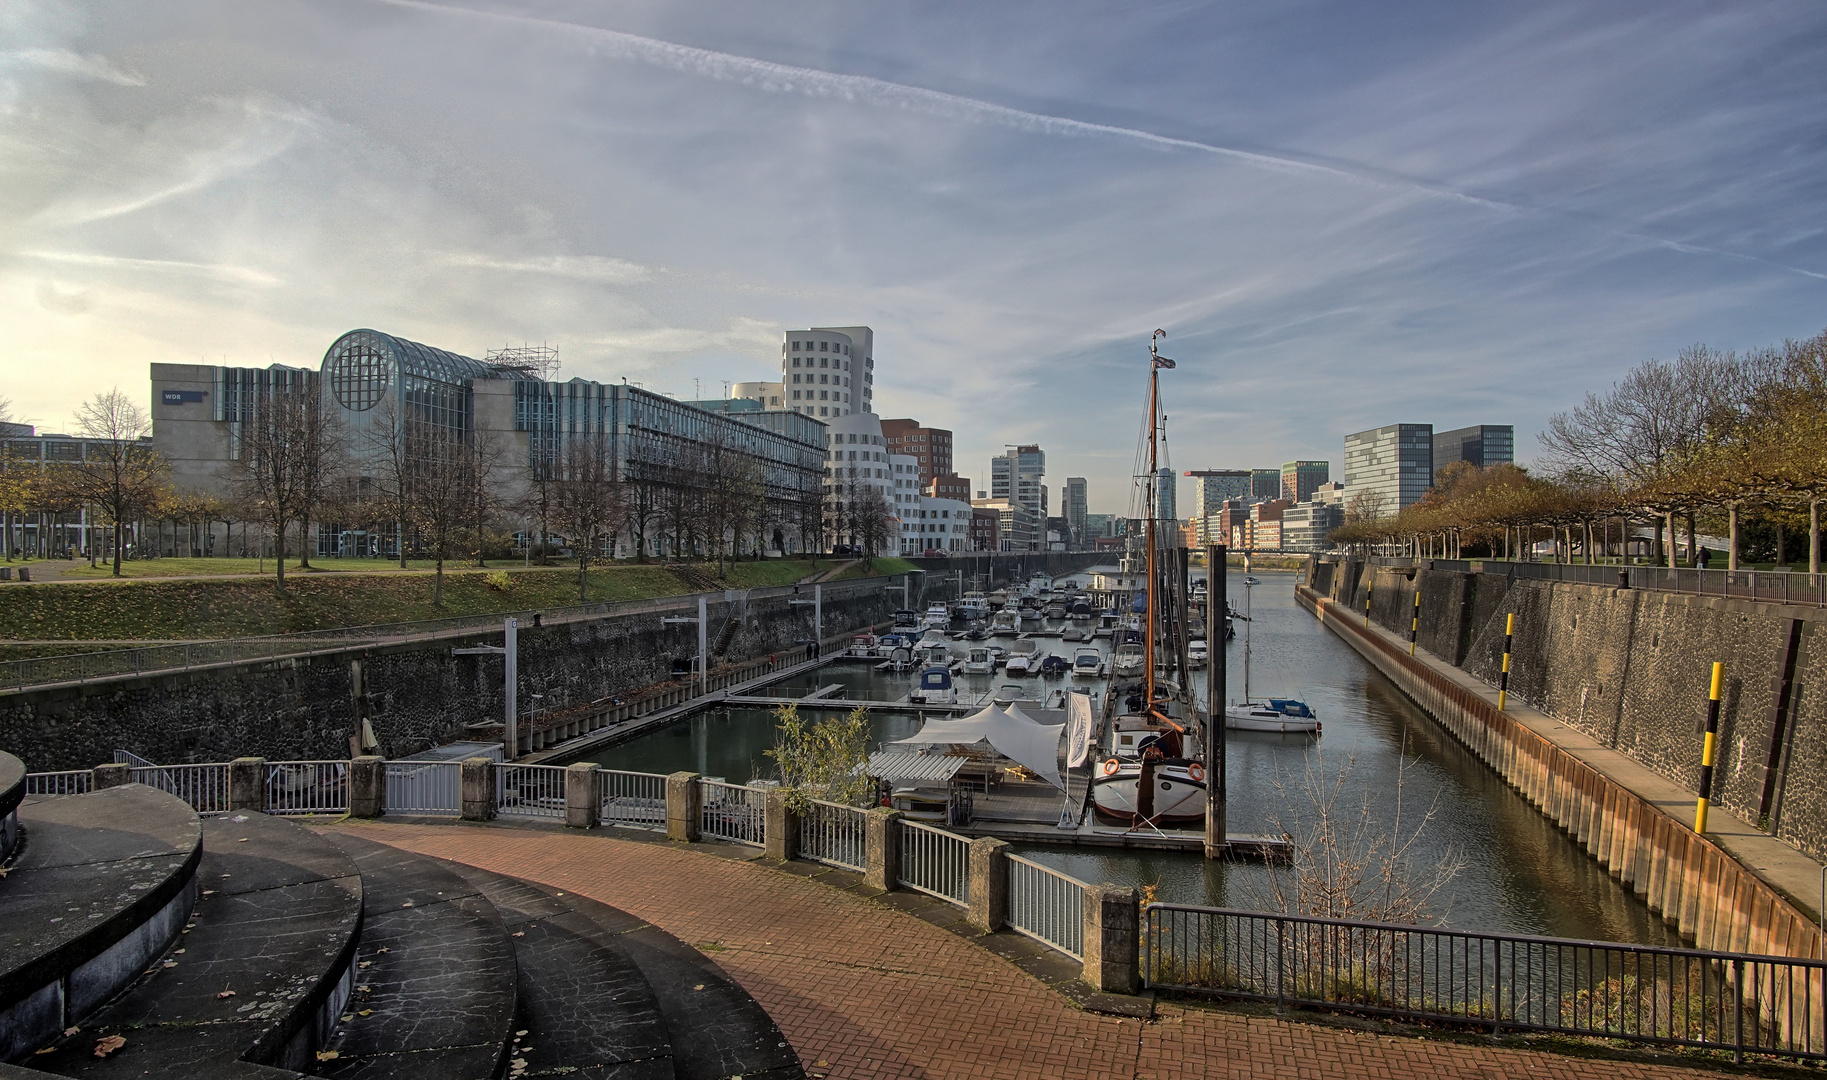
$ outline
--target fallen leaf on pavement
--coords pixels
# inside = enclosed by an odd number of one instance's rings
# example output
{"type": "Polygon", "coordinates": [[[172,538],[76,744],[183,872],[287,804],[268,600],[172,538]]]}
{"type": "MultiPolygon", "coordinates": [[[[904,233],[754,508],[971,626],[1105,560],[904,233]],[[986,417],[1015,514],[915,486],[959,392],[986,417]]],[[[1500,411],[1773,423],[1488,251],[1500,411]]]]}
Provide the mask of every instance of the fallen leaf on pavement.
{"type": "Polygon", "coordinates": [[[119,1035],[111,1035],[98,1040],[93,1051],[95,1057],[104,1058],[125,1045],[127,1040],[119,1035]]]}

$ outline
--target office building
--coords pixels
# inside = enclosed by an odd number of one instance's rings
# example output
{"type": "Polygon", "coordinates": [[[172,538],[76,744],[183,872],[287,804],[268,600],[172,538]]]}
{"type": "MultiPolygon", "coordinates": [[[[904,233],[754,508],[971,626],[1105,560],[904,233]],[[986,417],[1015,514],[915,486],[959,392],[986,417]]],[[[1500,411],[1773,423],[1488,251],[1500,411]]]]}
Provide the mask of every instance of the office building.
{"type": "Polygon", "coordinates": [[[784,403],[785,389],[784,384],[777,382],[738,382],[731,385],[730,399],[744,399],[758,401],[764,410],[775,411],[787,411],[784,403]]]}
{"type": "MultiPolygon", "coordinates": [[[[243,432],[275,392],[316,394],[341,430],[353,458],[352,498],[338,509],[344,521],[316,523],[315,550],[322,555],[366,556],[411,550],[422,543],[380,499],[366,495],[384,489],[393,448],[405,446],[411,454],[490,439],[499,455],[487,479],[501,505],[516,504],[581,443],[607,458],[611,475],[631,490],[708,489],[716,472],[733,464],[753,468],[769,517],[787,549],[812,551],[821,541],[817,506],[827,444],[826,425],[806,415],[766,412],[752,399],[723,399],[702,408],[624,384],[545,380],[546,370],[508,356],[479,360],[374,331],[357,329],[334,341],[317,371],[284,365],[256,368],[178,364],[151,364],[153,445],[171,464],[174,489],[230,497],[232,466],[241,452],[243,432]]],[[[688,538],[669,536],[657,517],[638,533],[654,554],[688,538]]],[[[633,554],[634,530],[617,531],[613,555],[633,554]]]]}
{"type": "Polygon", "coordinates": [[[1069,546],[1075,550],[1089,550],[1091,538],[1087,531],[1088,525],[1088,480],[1082,477],[1069,477],[1062,491],[1062,508],[1069,536],[1069,546]]]}
{"type": "MultiPolygon", "coordinates": [[[[1021,503],[1034,520],[1035,531],[1039,529],[1039,522],[1048,516],[1048,498],[1045,483],[1045,453],[1036,444],[1012,447],[1006,452],[991,459],[991,485],[988,496],[992,499],[1012,499],[1021,503]]],[[[1004,542],[1009,537],[1005,529],[1004,542]]]]}
{"type": "Polygon", "coordinates": [[[924,490],[924,494],[937,498],[952,499],[968,503],[971,498],[970,479],[954,475],[941,475],[933,478],[924,490]]]}
{"type": "Polygon", "coordinates": [[[1001,515],[998,509],[985,507],[981,508],[973,504],[970,525],[971,550],[982,552],[995,552],[1000,550],[999,539],[999,528],[1001,515]]]}
{"type": "Polygon", "coordinates": [[[874,387],[873,330],[861,326],[813,328],[783,332],[781,383],[786,410],[823,418],[873,412],[872,397],[874,387]]]}
{"type": "Polygon", "coordinates": [[[1333,546],[1328,537],[1331,532],[1344,524],[1343,508],[1335,503],[1303,502],[1287,508],[1282,513],[1280,526],[1282,550],[1294,552],[1318,552],[1330,550],[1333,546]]]}
{"type": "Polygon", "coordinates": [[[994,512],[997,516],[996,537],[999,551],[1027,551],[1040,550],[1042,545],[1042,517],[1030,510],[1028,506],[1019,500],[1006,497],[972,500],[972,508],[994,512]]]}
{"type": "Polygon", "coordinates": [[[1329,481],[1329,461],[1290,461],[1281,466],[1281,483],[1279,497],[1296,503],[1308,501],[1319,486],[1329,481]]]}
{"type": "Polygon", "coordinates": [[[1433,432],[1431,424],[1391,424],[1345,436],[1345,484],[1353,501],[1368,492],[1379,499],[1381,514],[1392,515],[1413,505],[1423,497],[1432,485],[1433,465],[1433,432]]]}
{"type": "Polygon", "coordinates": [[[1447,464],[1463,461],[1481,468],[1499,464],[1514,463],[1514,427],[1510,425],[1476,425],[1434,434],[1433,441],[1433,473],[1437,475],[1447,464]]]}
{"type": "Polygon", "coordinates": [[[1170,468],[1162,467],[1157,471],[1155,501],[1155,515],[1158,520],[1178,521],[1176,473],[1170,468]]]}
{"type": "MultiPolygon", "coordinates": [[[[92,545],[104,554],[111,549],[110,529],[95,527],[101,519],[87,504],[79,504],[25,513],[0,514],[0,553],[10,556],[25,554],[40,557],[89,554],[92,545]]],[[[15,468],[34,471],[58,465],[116,461],[122,442],[38,431],[31,424],[0,422],[0,474],[15,468]]],[[[192,532],[182,545],[173,533],[168,551],[173,554],[203,556],[217,553],[212,523],[192,532]]],[[[129,551],[146,537],[141,527],[130,526],[126,542],[129,551]]],[[[157,449],[151,438],[142,438],[128,445],[130,453],[157,449]]]]}
{"type": "Polygon", "coordinates": [[[920,486],[925,489],[937,476],[954,475],[953,450],[953,436],[950,430],[926,427],[911,419],[889,419],[881,421],[881,430],[892,453],[903,454],[914,458],[919,466],[920,486]]]}
{"type": "Polygon", "coordinates": [[[1281,493],[1281,469],[1251,469],[1251,487],[1250,498],[1257,500],[1273,500],[1279,498],[1281,493]]]}
{"type": "Polygon", "coordinates": [[[1114,536],[1117,516],[1109,514],[1087,514],[1085,519],[1087,531],[1085,545],[1088,550],[1092,545],[1092,541],[1102,538],[1114,536]]]}

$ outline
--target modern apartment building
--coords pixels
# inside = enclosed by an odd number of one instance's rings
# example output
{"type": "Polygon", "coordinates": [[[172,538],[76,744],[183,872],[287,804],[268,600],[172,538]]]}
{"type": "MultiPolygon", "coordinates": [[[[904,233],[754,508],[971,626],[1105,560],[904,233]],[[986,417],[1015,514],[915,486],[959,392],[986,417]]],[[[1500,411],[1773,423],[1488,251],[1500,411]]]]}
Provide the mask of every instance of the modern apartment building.
{"type": "Polygon", "coordinates": [[[1043,518],[1033,512],[1020,500],[1004,497],[973,500],[971,504],[974,509],[996,513],[998,519],[996,529],[997,551],[1026,551],[1041,550],[1044,539],[1042,528],[1043,518]]]}
{"type": "Polygon", "coordinates": [[[1277,500],[1281,494],[1281,469],[1251,469],[1251,488],[1250,497],[1257,500],[1277,500]]]}
{"type": "Polygon", "coordinates": [[[1155,515],[1158,520],[1177,521],[1179,517],[1177,503],[1177,476],[1171,468],[1162,467],[1157,470],[1155,501],[1156,511],[1155,515]]]}
{"type": "Polygon", "coordinates": [[[949,474],[934,477],[924,489],[924,493],[932,497],[969,502],[971,497],[970,479],[949,474]]]}
{"type": "Polygon", "coordinates": [[[954,475],[953,450],[953,433],[949,430],[922,426],[915,419],[882,419],[881,428],[891,452],[915,458],[919,466],[921,488],[929,486],[936,477],[954,475]]]}
{"type": "Polygon", "coordinates": [[[1195,504],[1190,508],[1193,515],[1205,515],[1217,513],[1227,501],[1235,499],[1249,499],[1252,492],[1252,470],[1188,470],[1185,475],[1196,479],[1195,504]]]}
{"type": "Polygon", "coordinates": [[[1284,463],[1281,468],[1281,485],[1278,497],[1298,503],[1308,501],[1319,486],[1329,481],[1329,462],[1299,460],[1284,463]]]}
{"type": "Polygon", "coordinates": [[[1062,491],[1062,507],[1069,531],[1069,547],[1075,550],[1089,549],[1092,537],[1088,533],[1088,480],[1082,477],[1069,477],[1062,491]]]}
{"type": "Polygon", "coordinates": [[[873,362],[873,332],[868,326],[810,328],[783,332],[782,377],[783,402],[788,411],[825,418],[873,412],[874,367],[873,362]]]}
{"type": "Polygon", "coordinates": [[[1327,538],[1331,531],[1344,525],[1343,506],[1319,502],[1303,502],[1284,509],[1281,519],[1281,545],[1283,550],[1298,552],[1317,552],[1329,550],[1334,546],[1327,538]]]}
{"type": "Polygon", "coordinates": [[[732,384],[729,397],[733,399],[746,399],[758,401],[764,410],[773,411],[786,411],[784,384],[779,382],[739,382],[732,384]]]}
{"type": "Polygon", "coordinates": [[[1480,467],[1514,462],[1514,427],[1510,425],[1477,425],[1433,434],[1433,473],[1437,475],[1448,464],[1462,461],[1480,467]]]}
{"type": "Polygon", "coordinates": [[[1367,491],[1382,495],[1382,514],[1394,514],[1417,503],[1432,486],[1434,452],[1432,424],[1403,424],[1399,423],[1350,434],[1345,437],[1345,483],[1351,500],[1367,491]]]}
{"type": "MultiPolygon", "coordinates": [[[[1022,504],[1034,520],[1033,528],[1037,530],[1048,513],[1047,489],[1044,483],[1045,467],[1045,453],[1036,445],[1021,445],[991,459],[991,485],[988,496],[992,499],[1012,499],[1022,504]]],[[[1004,543],[1009,539],[1006,529],[1003,535],[1004,543]]]]}

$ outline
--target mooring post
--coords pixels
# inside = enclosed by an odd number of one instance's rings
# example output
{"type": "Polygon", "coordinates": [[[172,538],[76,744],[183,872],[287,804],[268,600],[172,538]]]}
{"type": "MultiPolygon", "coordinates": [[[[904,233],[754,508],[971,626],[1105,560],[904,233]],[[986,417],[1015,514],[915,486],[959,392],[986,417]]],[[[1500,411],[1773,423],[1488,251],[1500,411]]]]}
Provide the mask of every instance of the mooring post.
{"type": "Polygon", "coordinates": [[[1411,658],[1415,655],[1418,632],[1419,613],[1421,602],[1421,584],[1417,574],[1414,586],[1413,609],[1411,620],[1411,628],[1408,653],[1411,658]]]}
{"type": "Polygon", "coordinates": [[[386,780],[384,759],[374,755],[362,755],[351,760],[349,771],[349,816],[360,818],[374,818],[382,816],[385,811],[386,780]]]}
{"type": "Polygon", "coordinates": [[[1374,581],[1375,567],[1367,562],[1366,569],[1366,595],[1364,624],[1367,629],[1371,623],[1372,600],[1374,589],[1374,581]]]}
{"type": "Polygon", "coordinates": [[[1227,847],[1225,706],[1226,700],[1225,626],[1228,614],[1227,549],[1225,545],[1207,545],[1208,574],[1206,622],[1207,654],[1207,687],[1205,745],[1207,808],[1204,848],[1207,859],[1222,857],[1227,847]]]}
{"type": "Polygon", "coordinates": [[[1698,834],[1705,834],[1710,791],[1712,782],[1723,677],[1723,662],[1714,662],[1712,666],[1703,748],[1694,830],[1698,834]]]}
{"type": "Polygon", "coordinates": [[[98,790],[119,786],[133,782],[130,765],[110,763],[95,767],[92,771],[92,790],[98,790]]]}
{"type": "Polygon", "coordinates": [[[1497,707],[1499,712],[1505,711],[1507,700],[1507,688],[1511,667],[1511,653],[1513,640],[1515,617],[1514,612],[1506,615],[1506,626],[1497,707]]]}

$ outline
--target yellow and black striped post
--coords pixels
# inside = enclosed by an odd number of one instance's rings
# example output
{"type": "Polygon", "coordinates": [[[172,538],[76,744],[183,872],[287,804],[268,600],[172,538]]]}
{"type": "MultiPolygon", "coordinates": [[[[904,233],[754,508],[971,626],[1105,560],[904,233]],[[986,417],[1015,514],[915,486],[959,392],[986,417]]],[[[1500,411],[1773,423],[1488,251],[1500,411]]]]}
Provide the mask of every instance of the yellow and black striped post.
{"type": "Polygon", "coordinates": [[[1371,622],[1372,597],[1374,590],[1374,567],[1369,567],[1367,571],[1369,575],[1367,580],[1364,625],[1368,628],[1371,622]]]}
{"type": "Polygon", "coordinates": [[[1694,828],[1695,832],[1701,834],[1705,832],[1717,737],[1723,677],[1723,662],[1714,662],[1712,668],[1702,759],[1694,828]]]}
{"type": "Polygon", "coordinates": [[[1411,629],[1408,654],[1412,657],[1415,653],[1418,631],[1419,610],[1421,602],[1420,586],[1417,581],[1414,592],[1413,611],[1411,618],[1411,629]]]}
{"type": "Polygon", "coordinates": [[[1515,618],[1514,613],[1508,613],[1506,619],[1506,628],[1497,706],[1500,712],[1504,711],[1507,703],[1507,689],[1511,668],[1511,655],[1515,618]]]}

